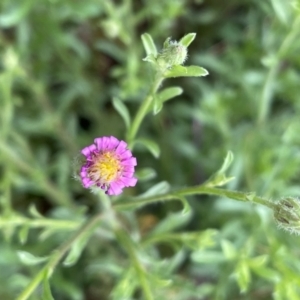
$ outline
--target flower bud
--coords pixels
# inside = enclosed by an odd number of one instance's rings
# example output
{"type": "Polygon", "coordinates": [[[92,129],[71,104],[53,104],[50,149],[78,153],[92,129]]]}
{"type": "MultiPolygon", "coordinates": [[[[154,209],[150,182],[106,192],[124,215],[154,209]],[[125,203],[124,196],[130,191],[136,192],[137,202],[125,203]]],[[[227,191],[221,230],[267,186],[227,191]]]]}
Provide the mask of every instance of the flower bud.
{"type": "Polygon", "coordinates": [[[287,197],[277,202],[274,208],[274,216],[275,220],[279,227],[283,229],[292,233],[300,234],[300,203],[299,199],[291,197],[287,197]]]}
{"type": "Polygon", "coordinates": [[[181,65],[186,61],[188,50],[187,52],[187,47],[180,43],[180,42],[175,41],[171,41],[168,38],[164,44],[164,48],[162,52],[158,56],[158,61],[160,65],[163,65],[169,68],[175,65],[181,65]]]}

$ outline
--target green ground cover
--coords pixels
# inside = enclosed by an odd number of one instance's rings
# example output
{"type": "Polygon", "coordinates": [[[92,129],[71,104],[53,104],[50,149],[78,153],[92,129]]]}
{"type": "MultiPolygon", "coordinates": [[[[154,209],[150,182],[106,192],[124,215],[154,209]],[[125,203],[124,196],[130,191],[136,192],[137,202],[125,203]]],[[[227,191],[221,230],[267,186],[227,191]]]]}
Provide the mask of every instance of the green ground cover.
{"type": "Polygon", "coordinates": [[[300,134],[300,2],[290,0],[227,0],[114,0],[1,0],[0,5],[0,300],[7,300],[107,300],[144,300],[257,299],[300,300],[300,206],[299,197],[300,134]],[[83,188],[78,173],[82,162],[81,149],[91,144],[94,138],[112,135],[127,142],[138,162],[136,168],[137,186],[126,189],[120,196],[109,197],[99,189],[91,191],[83,188]]]}

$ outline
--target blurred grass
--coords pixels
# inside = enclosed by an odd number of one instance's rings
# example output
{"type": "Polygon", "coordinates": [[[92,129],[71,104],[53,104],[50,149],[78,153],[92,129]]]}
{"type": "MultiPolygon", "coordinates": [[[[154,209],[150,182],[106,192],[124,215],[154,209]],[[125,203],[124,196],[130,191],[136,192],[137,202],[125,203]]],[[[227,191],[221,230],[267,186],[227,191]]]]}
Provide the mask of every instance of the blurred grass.
{"type": "MultiPolygon", "coordinates": [[[[112,105],[112,97],[119,97],[133,114],[147,92],[151,75],[148,66],[142,59],[145,55],[140,38],[141,33],[150,32],[159,47],[168,36],[178,39],[188,32],[197,32],[197,38],[189,49],[189,64],[198,64],[209,70],[210,75],[204,79],[177,79],[166,81],[163,86],[178,84],[185,92],[167,104],[159,115],[147,118],[139,135],[155,140],[161,146],[161,156],[157,161],[142,148],[137,148],[139,168],[152,167],[158,176],[128,191],[127,196],[142,193],[158,181],[167,180],[173,188],[204,182],[220,165],[228,149],[234,152],[235,158],[230,174],[237,178],[228,184],[228,188],[255,192],[275,200],[285,196],[299,196],[300,154],[299,122],[300,13],[293,1],[230,0],[226,2],[218,0],[208,1],[168,0],[140,1],[70,1],[2,0],[0,4],[0,135],[1,196],[0,299],[13,299],[39,270],[39,266],[26,266],[19,261],[15,250],[24,250],[39,256],[45,256],[65,240],[70,228],[61,224],[56,228],[50,224],[37,230],[29,216],[28,209],[33,203],[46,218],[80,222],[86,215],[78,207],[85,206],[88,213],[96,211],[98,206],[95,196],[85,191],[73,177],[74,158],[82,147],[90,143],[94,137],[105,135],[125,136],[124,124],[112,105]],[[28,229],[28,243],[21,245],[18,236],[25,237],[28,229]],[[41,242],[36,239],[42,232],[45,238],[41,242]],[[21,217],[27,218],[18,224],[14,223],[21,217]]],[[[176,252],[167,246],[151,249],[152,259],[149,264],[166,279],[173,278],[174,284],[170,287],[163,287],[163,283],[157,283],[157,299],[300,299],[299,282],[299,238],[277,230],[270,214],[264,209],[225,199],[194,197],[191,201],[195,213],[184,230],[202,230],[213,228],[219,230],[214,246],[202,245],[208,249],[187,250],[189,244],[185,239],[176,252]],[[172,270],[165,270],[164,260],[174,256],[177,260],[172,270]]],[[[59,267],[51,280],[54,299],[121,299],[118,293],[121,282],[131,283],[130,270],[125,274],[127,259],[111,236],[105,236],[100,230],[76,265],[69,268],[59,267]]],[[[174,204],[160,204],[144,208],[138,212],[140,223],[127,226],[138,231],[151,217],[150,228],[178,207],[174,204]]],[[[31,299],[41,299],[39,290],[31,299]]],[[[138,292],[133,299],[142,299],[138,292]]],[[[120,216],[126,220],[132,217],[120,216]]]]}

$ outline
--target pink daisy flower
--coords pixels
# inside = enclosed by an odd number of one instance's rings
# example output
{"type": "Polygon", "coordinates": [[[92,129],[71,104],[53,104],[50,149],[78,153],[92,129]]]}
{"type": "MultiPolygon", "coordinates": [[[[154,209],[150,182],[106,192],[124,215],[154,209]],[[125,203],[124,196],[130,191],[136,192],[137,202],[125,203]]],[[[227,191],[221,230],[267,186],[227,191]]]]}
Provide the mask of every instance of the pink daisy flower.
{"type": "Polygon", "coordinates": [[[85,188],[89,188],[93,186],[97,186],[104,190],[109,195],[118,195],[122,193],[124,187],[132,187],[136,185],[137,179],[133,177],[137,163],[136,158],[132,156],[131,151],[127,148],[127,144],[123,141],[119,141],[116,137],[111,136],[107,137],[96,138],[93,144],[82,149],[81,152],[86,158],[85,164],[81,167],[80,174],[82,183],[85,188]]]}

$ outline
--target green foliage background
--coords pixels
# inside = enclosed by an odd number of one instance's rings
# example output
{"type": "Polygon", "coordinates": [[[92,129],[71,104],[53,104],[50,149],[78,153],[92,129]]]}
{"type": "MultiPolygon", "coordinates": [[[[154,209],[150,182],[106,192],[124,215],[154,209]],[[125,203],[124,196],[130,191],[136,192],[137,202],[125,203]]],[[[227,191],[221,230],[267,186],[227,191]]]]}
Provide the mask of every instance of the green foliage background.
{"type": "MultiPolygon", "coordinates": [[[[148,91],[151,80],[150,64],[141,60],[145,55],[140,37],[144,32],[150,33],[159,49],[168,36],[178,40],[187,33],[194,32],[198,35],[189,48],[188,64],[202,65],[211,74],[204,78],[177,78],[164,81],[163,87],[176,84],[184,88],[184,93],[166,103],[159,115],[148,115],[138,135],[156,141],[160,148],[160,157],[156,159],[142,146],[135,149],[141,179],[135,188],[128,189],[123,197],[128,198],[144,192],[160,181],[167,181],[172,189],[204,183],[219,167],[228,150],[234,153],[235,158],[229,173],[236,177],[225,188],[250,192],[275,200],[300,194],[299,182],[300,144],[300,106],[299,93],[300,71],[300,2],[285,0],[205,1],[193,0],[112,1],[90,0],[1,0],[0,5],[0,165],[1,169],[0,262],[0,300],[16,299],[42,267],[43,261],[36,261],[47,256],[68,238],[83,221],[100,209],[103,198],[83,189],[80,183],[74,179],[74,166],[81,148],[90,144],[95,137],[109,135],[124,139],[126,131],[123,121],[113,106],[112,99],[120,98],[133,115],[148,91]]],[[[135,211],[117,213],[118,217],[138,245],[137,253],[149,273],[146,277],[155,299],[193,300],[198,299],[300,299],[300,282],[299,237],[279,230],[269,209],[220,197],[194,196],[188,199],[194,213],[182,214],[177,203],[171,202],[154,204],[135,211]]],[[[122,237],[116,238],[110,229],[100,225],[88,243],[74,248],[78,253],[66,263],[72,266],[58,265],[49,281],[54,299],[74,300],[115,299],[143,299],[138,276],[132,268],[132,257],[123,249],[122,237]]],[[[47,284],[48,280],[44,280],[44,287],[39,287],[28,299],[51,299],[47,284]]]]}

